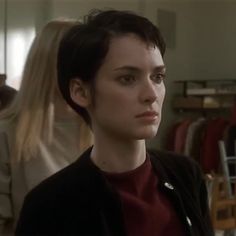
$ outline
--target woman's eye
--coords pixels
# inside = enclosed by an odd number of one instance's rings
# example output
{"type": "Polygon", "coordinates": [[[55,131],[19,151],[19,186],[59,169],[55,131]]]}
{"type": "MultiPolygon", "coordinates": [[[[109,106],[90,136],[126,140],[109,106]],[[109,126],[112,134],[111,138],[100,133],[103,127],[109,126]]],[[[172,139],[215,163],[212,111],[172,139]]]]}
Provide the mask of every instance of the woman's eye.
{"type": "Polygon", "coordinates": [[[135,76],[131,75],[123,75],[125,76],[120,76],[118,80],[120,80],[118,81],[125,85],[129,85],[134,83],[136,81],[135,76]]]}
{"type": "Polygon", "coordinates": [[[152,79],[155,83],[160,84],[162,81],[163,83],[164,77],[165,79],[165,74],[163,73],[160,73],[156,74],[152,76],[152,79]]]}

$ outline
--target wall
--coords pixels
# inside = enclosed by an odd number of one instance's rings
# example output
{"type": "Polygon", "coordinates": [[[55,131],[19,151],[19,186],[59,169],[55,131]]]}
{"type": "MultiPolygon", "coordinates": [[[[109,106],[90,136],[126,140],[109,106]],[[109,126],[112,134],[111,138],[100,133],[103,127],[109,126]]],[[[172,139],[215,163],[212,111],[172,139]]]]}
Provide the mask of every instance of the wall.
{"type": "Polygon", "coordinates": [[[131,10],[140,13],[141,9],[140,10],[142,1],[138,0],[85,0],[87,1],[79,0],[67,0],[69,1],[63,0],[52,0],[52,16],[53,18],[61,16],[65,16],[75,18],[81,18],[88,13],[91,9],[98,8],[102,9],[103,8],[112,8],[122,10],[131,10]]]}
{"type": "MultiPolygon", "coordinates": [[[[173,49],[167,49],[167,53],[165,59],[168,74],[166,82],[167,90],[167,94],[165,102],[163,121],[160,130],[160,141],[163,146],[165,136],[170,125],[174,122],[180,119],[181,115],[173,113],[171,107],[172,97],[180,88],[173,84],[173,80],[188,79],[201,79],[236,78],[236,71],[235,67],[236,57],[236,44],[234,43],[236,39],[236,27],[234,23],[236,20],[235,10],[236,12],[236,3],[231,1],[220,2],[215,1],[213,6],[212,2],[194,1],[183,1],[173,2],[159,2],[154,8],[151,3],[146,4],[145,15],[155,22],[157,19],[157,8],[167,10],[176,13],[176,47],[173,49]]],[[[151,143],[154,147],[158,143],[158,139],[151,143]]]]}
{"type": "MultiPolygon", "coordinates": [[[[43,0],[7,0],[7,49],[6,66],[7,80],[7,84],[18,89],[20,85],[21,76],[24,65],[25,60],[30,46],[32,42],[35,35],[35,32],[41,28],[49,18],[49,12],[50,8],[46,7],[48,2],[49,1],[43,0]]],[[[2,14],[0,14],[0,15],[2,19],[2,14]]]]}

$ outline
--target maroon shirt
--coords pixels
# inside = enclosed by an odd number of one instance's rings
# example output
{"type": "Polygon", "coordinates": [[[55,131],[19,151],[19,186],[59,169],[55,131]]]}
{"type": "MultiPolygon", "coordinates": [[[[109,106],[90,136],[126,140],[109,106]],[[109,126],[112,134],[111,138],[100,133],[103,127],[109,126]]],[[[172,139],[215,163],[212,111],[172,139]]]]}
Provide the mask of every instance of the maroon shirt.
{"type": "Polygon", "coordinates": [[[158,179],[152,168],[151,163],[149,158],[147,158],[144,164],[134,170],[120,174],[106,173],[105,174],[108,180],[117,190],[121,197],[123,208],[126,232],[128,236],[174,236],[181,236],[185,235],[182,225],[171,203],[163,193],[157,189],[158,179]]]}

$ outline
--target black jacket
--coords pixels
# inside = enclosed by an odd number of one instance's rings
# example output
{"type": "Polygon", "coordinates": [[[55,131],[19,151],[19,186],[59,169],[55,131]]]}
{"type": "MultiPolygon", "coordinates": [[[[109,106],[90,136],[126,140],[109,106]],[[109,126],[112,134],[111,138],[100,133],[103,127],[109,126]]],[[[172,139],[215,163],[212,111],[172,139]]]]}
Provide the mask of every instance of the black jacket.
{"type": "MultiPolygon", "coordinates": [[[[101,236],[126,236],[124,226],[121,202],[118,194],[108,182],[96,166],[91,162],[90,157],[91,147],[74,163],[44,181],[29,193],[26,198],[21,213],[16,230],[16,235],[31,235],[35,236],[40,235],[63,235],[67,236],[71,235],[84,236],[92,235],[101,236]]],[[[213,236],[214,234],[210,223],[207,200],[207,194],[203,177],[199,167],[192,159],[175,154],[156,151],[148,151],[154,169],[158,175],[159,183],[158,188],[165,192],[167,196],[173,203],[186,231],[186,235],[201,236],[213,236]]]]}

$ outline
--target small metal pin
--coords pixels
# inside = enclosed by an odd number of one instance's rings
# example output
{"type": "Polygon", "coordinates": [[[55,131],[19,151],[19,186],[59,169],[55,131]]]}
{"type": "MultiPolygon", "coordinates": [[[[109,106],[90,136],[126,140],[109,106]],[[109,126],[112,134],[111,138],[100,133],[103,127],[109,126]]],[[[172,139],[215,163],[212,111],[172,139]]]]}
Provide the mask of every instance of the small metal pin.
{"type": "Polygon", "coordinates": [[[170,183],[166,182],[165,181],[164,186],[171,190],[174,190],[173,184],[172,186],[170,183]]]}

